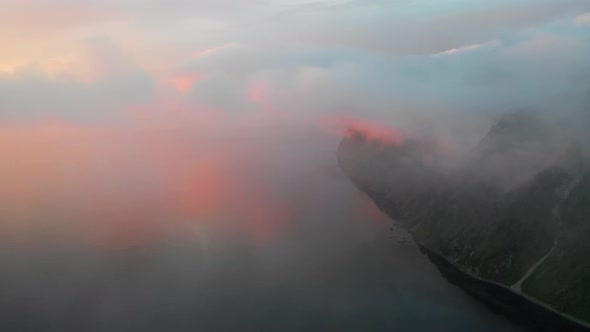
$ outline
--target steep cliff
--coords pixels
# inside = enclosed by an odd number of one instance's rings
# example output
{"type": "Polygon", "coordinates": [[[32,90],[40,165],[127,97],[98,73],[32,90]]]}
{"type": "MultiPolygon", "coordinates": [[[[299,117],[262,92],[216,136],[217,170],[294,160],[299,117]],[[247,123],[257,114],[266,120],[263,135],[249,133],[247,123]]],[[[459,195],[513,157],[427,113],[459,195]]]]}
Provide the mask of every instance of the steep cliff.
{"type": "MultiPolygon", "coordinates": [[[[405,227],[443,273],[456,270],[475,281],[480,281],[502,288],[506,298],[517,295],[531,305],[548,310],[559,319],[569,320],[582,330],[590,319],[590,245],[587,241],[590,234],[590,169],[576,145],[549,123],[525,114],[517,114],[502,118],[489,132],[475,149],[459,163],[449,167],[440,167],[435,144],[409,140],[391,146],[369,141],[360,133],[353,133],[341,142],[338,154],[340,165],[358,187],[369,195],[381,209],[405,227]],[[450,265],[445,267],[441,265],[442,260],[450,265]]],[[[487,302],[503,302],[493,295],[477,296],[479,286],[466,287],[466,282],[457,282],[466,290],[487,302]]],[[[500,305],[494,306],[514,316],[524,315],[517,309],[500,305]]],[[[565,327],[558,325],[545,324],[548,331],[565,327]]],[[[544,326],[542,321],[532,325],[544,326]]]]}

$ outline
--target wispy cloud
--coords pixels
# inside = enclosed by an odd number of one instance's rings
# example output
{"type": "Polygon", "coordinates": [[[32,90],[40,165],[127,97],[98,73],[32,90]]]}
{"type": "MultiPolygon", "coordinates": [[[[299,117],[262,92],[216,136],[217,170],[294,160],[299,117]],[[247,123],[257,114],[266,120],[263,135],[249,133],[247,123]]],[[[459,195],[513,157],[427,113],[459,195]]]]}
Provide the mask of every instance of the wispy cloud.
{"type": "Polygon", "coordinates": [[[581,25],[590,26],[590,12],[577,16],[574,20],[574,23],[578,25],[581,25]]]}
{"type": "Polygon", "coordinates": [[[454,48],[437,53],[433,54],[434,56],[455,55],[465,52],[473,51],[475,50],[479,50],[483,48],[498,48],[502,46],[502,41],[498,39],[478,44],[473,44],[454,48]]]}

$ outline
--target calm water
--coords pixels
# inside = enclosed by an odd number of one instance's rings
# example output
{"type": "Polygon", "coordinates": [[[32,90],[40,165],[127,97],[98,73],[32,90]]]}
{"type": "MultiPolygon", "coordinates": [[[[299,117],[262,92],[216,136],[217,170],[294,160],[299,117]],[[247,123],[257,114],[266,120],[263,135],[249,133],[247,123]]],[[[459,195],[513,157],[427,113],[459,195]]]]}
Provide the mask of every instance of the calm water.
{"type": "MultiPolygon", "coordinates": [[[[162,212],[158,223],[150,222],[148,236],[141,221],[129,224],[128,219],[118,219],[114,240],[80,241],[101,227],[94,225],[61,234],[45,223],[42,231],[27,229],[18,233],[25,243],[5,245],[1,257],[0,331],[352,331],[519,331],[502,318],[491,313],[446,281],[417,249],[408,236],[379,213],[368,199],[358,192],[340,171],[335,162],[335,142],[329,141],[319,145],[312,140],[290,141],[261,147],[261,143],[255,140],[226,143],[245,151],[263,151],[254,159],[251,152],[236,162],[233,148],[215,156],[222,164],[207,176],[221,183],[197,182],[196,186],[225,186],[225,192],[215,194],[222,204],[212,204],[207,213],[172,217],[166,209],[141,204],[133,207],[162,212]]],[[[196,195],[199,203],[211,196],[196,195]]],[[[91,222],[103,225],[107,219],[91,222]]]]}

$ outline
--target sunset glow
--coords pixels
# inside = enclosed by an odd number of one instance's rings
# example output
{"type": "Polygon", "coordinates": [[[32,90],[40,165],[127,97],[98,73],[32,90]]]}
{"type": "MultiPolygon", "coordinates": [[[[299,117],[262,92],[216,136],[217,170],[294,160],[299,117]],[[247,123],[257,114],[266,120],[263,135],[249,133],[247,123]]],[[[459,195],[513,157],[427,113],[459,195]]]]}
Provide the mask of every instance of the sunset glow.
{"type": "Polygon", "coordinates": [[[494,295],[497,286],[506,295],[489,301],[521,322],[542,311],[533,323],[561,321],[561,313],[590,317],[586,252],[582,237],[590,231],[572,215],[586,216],[587,180],[581,166],[589,159],[590,7],[589,0],[412,0],[0,0],[0,332],[262,332],[523,331],[519,325],[480,306],[468,293],[494,295]],[[501,119],[510,114],[534,114],[559,129],[552,132],[530,120],[505,124],[501,119]],[[484,139],[496,130],[505,135],[495,146],[484,139]],[[464,293],[455,280],[472,282],[464,293]],[[509,155],[503,153],[524,142],[526,146],[509,155]],[[543,290],[557,279],[552,294],[543,290]],[[544,180],[521,186],[521,182],[539,178],[544,180]]]}

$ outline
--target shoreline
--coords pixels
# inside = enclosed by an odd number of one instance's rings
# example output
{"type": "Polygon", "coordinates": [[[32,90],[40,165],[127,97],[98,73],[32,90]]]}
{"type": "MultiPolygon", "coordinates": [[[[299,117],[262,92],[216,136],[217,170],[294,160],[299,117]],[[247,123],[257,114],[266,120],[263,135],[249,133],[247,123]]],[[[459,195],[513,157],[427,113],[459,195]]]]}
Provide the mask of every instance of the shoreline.
{"type": "MultiPolygon", "coordinates": [[[[555,331],[590,332],[590,322],[581,319],[560,311],[549,304],[509,286],[475,276],[449,260],[436,250],[429,249],[424,241],[418,241],[411,230],[406,228],[421,251],[448,281],[485,305],[497,314],[505,317],[522,326],[537,331],[555,331]]],[[[348,169],[346,161],[339,159],[340,166],[347,175],[349,179],[358,190],[368,196],[382,212],[394,222],[399,219],[387,212],[387,193],[372,190],[352,175],[359,170],[348,169]]],[[[339,153],[343,147],[341,142],[339,153]]],[[[382,191],[388,190],[380,187],[382,191]]],[[[399,223],[403,226],[403,221],[399,223]]],[[[397,213],[389,211],[393,214],[397,213]]]]}
{"type": "Polygon", "coordinates": [[[590,325],[575,318],[561,313],[541,302],[522,293],[515,292],[506,286],[469,275],[450,262],[439,254],[417,243],[420,249],[437,268],[446,279],[486,305],[494,312],[505,316],[521,325],[534,328],[540,331],[564,331],[579,332],[590,331],[590,325]]]}
{"type": "MultiPolygon", "coordinates": [[[[476,277],[462,270],[443,256],[424,246],[409,232],[420,251],[426,255],[431,262],[447,280],[487,306],[494,312],[504,316],[520,325],[537,331],[556,332],[590,332],[590,324],[567,314],[560,312],[546,304],[524,293],[515,291],[508,286],[476,277]]],[[[352,178],[350,179],[359,191],[367,195],[386,216],[392,220],[394,219],[377,204],[374,197],[364,190],[360,184],[352,178]]]]}

